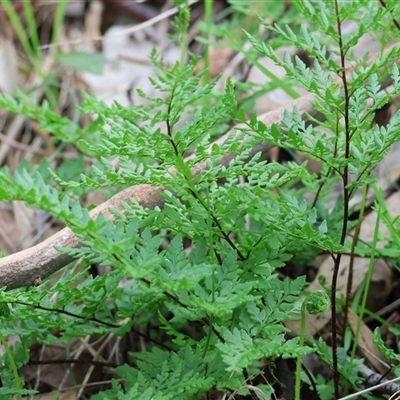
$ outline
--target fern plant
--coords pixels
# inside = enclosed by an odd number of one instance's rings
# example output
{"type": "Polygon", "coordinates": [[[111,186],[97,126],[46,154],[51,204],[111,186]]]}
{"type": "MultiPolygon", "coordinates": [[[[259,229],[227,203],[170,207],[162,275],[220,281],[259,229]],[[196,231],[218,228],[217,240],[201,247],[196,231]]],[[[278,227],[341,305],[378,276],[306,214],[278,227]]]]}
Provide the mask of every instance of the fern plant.
{"type": "MultiPolygon", "coordinates": [[[[1,396],[28,393],[19,385],[15,370],[28,361],[30,343],[55,343],[88,335],[112,333],[122,335],[145,323],[152,327],[145,354],[132,348],[130,365],[117,366],[115,373],[124,380],[124,385],[114,382],[111,389],[96,395],[94,399],[195,399],[215,389],[225,393],[239,392],[243,395],[270,397],[272,391],[262,379],[264,365],[272,365],[277,358],[299,359],[309,352],[325,353],[326,346],[305,346],[297,337],[289,338],[283,322],[300,316],[301,304],[298,298],[306,284],[304,275],[292,280],[280,278],[279,268],[307,253],[308,264],[320,252],[328,252],[335,259],[335,274],[331,286],[333,330],[332,362],[335,398],[339,398],[342,383],[349,379],[356,385],[358,377],[346,375],[345,357],[339,357],[336,327],[336,280],[342,252],[354,248],[345,240],[349,229],[350,201],[357,189],[374,182],[371,173],[398,137],[400,114],[396,113],[386,128],[372,124],[374,113],[400,91],[398,68],[394,62],[400,53],[396,47],[387,52],[383,41],[381,54],[369,63],[366,58],[352,64],[351,49],[366,31],[383,32],[379,39],[385,41],[396,3],[383,8],[366,1],[348,2],[345,7],[333,0],[323,2],[297,2],[293,5],[307,22],[300,26],[273,26],[263,23],[281,44],[290,44],[305,50],[315,59],[312,71],[298,58],[293,62],[289,55],[280,60],[271,47],[247,33],[247,38],[260,55],[269,57],[286,70],[289,81],[301,84],[313,95],[313,105],[318,113],[308,119],[296,109],[287,109],[280,124],[266,125],[255,115],[249,116],[238,106],[234,82],[229,79],[223,92],[215,90],[218,79],[202,84],[202,74],[194,75],[197,58],[166,68],[153,52],[152,60],[159,73],[152,82],[161,95],[153,99],[142,93],[150,105],[125,108],[116,103],[109,107],[87,94],[80,111],[97,116],[89,127],[82,128],[50,110],[47,104],[36,105],[27,95],[18,92],[15,98],[0,96],[0,107],[34,119],[57,139],[74,144],[83,154],[96,158],[99,162],[72,180],[64,179],[53,171],[44,179],[43,168],[24,165],[12,175],[3,167],[0,176],[1,201],[25,200],[28,205],[45,210],[68,226],[80,240],[77,247],[60,247],[56,249],[81,263],[82,273],[68,273],[55,283],[45,281],[37,287],[2,292],[1,302],[8,305],[0,329],[2,336],[19,335],[20,341],[14,348],[14,359],[6,354],[1,359],[3,364],[1,396]],[[95,218],[76,200],[79,193],[108,188],[114,193],[136,185],[148,185],[162,199],[149,208],[135,198],[115,206],[95,218]],[[324,163],[320,176],[308,172],[305,164],[289,163],[285,165],[266,161],[257,149],[265,142],[289,150],[300,151],[324,163]],[[343,201],[331,210],[325,200],[338,181],[343,183],[343,201]],[[87,268],[94,263],[112,267],[112,273],[92,278],[87,268]],[[351,19],[360,28],[351,34],[342,34],[342,22],[351,19]],[[214,142],[233,123],[238,124],[224,139],[214,142]],[[382,93],[383,79],[389,76],[393,86],[382,93]],[[313,202],[306,201],[305,192],[314,194],[313,202]],[[318,27],[317,33],[309,34],[310,24],[318,27]],[[245,383],[260,391],[250,392],[245,383]]],[[[181,12],[176,24],[179,39],[184,51],[189,13],[188,4],[180,4],[181,12]]]]}

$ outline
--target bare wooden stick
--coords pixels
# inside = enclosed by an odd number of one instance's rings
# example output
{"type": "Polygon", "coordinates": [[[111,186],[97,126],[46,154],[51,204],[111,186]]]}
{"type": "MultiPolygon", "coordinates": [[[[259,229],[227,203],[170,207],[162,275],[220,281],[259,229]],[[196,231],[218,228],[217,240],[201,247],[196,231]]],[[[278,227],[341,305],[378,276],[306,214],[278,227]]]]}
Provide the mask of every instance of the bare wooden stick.
{"type": "MultiPolygon", "coordinates": [[[[79,247],[79,241],[70,228],[65,228],[46,240],[33,247],[0,259],[0,288],[5,286],[9,289],[39,284],[42,280],[73,261],[73,257],[55,250],[54,246],[74,248],[79,247]]],[[[90,212],[91,218],[95,218],[101,213],[105,214],[108,218],[113,219],[113,215],[107,210],[111,207],[123,212],[120,202],[128,202],[132,198],[146,208],[163,207],[164,201],[161,192],[164,188],[143,184],[125,189],[97,207],[90,212]]],[[[259,116],[258,120],[269,126],[282,120],[284,110],[292,110],[295,106],[303,117],[308,113],[317,116],[312,106],[313,95],[309,94],[298,99],[282,107],[259,116]]],[[[271,147],[270,143],[264,142],[252,149],[252,155],[259,151],[268,151],[271,147]]],[[[206,162],[204,161],[195,165],[192,172],[196,175],[206,169],[206,162]]],[[[221,164],[227,166],[236,155],[232,154],[222,157],[221,164]]],[[[233,131],[228,132],[214,143],[222,144],[233,131]]],[[[238,125],[233,129],[244,129],[245,125],[238,125]]],[[[249,138],[245,137],[243,142],[249,138]]]]}

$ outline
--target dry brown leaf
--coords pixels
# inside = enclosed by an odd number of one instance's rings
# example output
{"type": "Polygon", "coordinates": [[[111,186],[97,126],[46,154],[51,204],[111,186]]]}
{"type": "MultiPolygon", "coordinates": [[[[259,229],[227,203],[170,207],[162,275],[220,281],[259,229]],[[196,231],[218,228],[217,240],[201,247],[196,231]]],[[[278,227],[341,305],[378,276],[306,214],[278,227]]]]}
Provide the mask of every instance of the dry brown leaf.
{"type": "Polygon", "coordinates": [[[104,202],[105,200],[105,196],[103,193],[93,192],[91,194],[90,192],[83,203],[84,206],[87,207],[92,205],[96,205],[96,206],[104,202]]]}
{"type": "Polygon", "coordinates": [[[105,33],[103,41],[103,54],[109,60],[106,64],[102,75],[97,75],[87,72],[82,73],[82,79],[88,86],[91,93],[108,104],[111,104],[116,101],[125,106],[141,104],[148,102],[138,95],[137,88],[139,88],[148,95],[156,97],[160,95],[150,82],[149,77],[155,77],[156,70],[150,61],[149,56],[153,48],[157,48],[157,53],[162,54],[164,62],[173,64],[180,58],[180,50],[178,46],[171,42],[164,50],[159,42],[164,40],[157,31],[150,27],[145,30],[141,30],[129,36],[121,34],[126,31],[126,27],[114,25],[105,33]]]}
{"type": "Polygon", "coordinates": [[[84,28],[85,47],[89,50],[96,51],[96,43],[93,39],[101,35],[101,22],[103,10],[103,3],[97,0],[94,0],[89,3],[88,9],[85,16],[84,24],[84,28]]]}
{"type": "MultiPolygon", "coordinates": [[[[21,115],[15,115],[10,123],[4,131],[4,135],[11,141],[15,140],[20,133],[24,123],[25,118],[21,115]]],[[[0,150],[0,165],[2,165],[5,161],[9,155],[10,149],[12,146],[8,143],[4,141],[1,141],[0,150]]]]}
{"type": "MultiPolygon", "coordinates": [[[[323,328],[330,320],[331,315],[329,310],[325,312],[317,315],[306,314],[306,336],[313,336],[323,328]]],[[[369,258],[355,258],[353,269],[353,277],[352,294],[353,296],[360,286],[364,281],[368,270],[369,262],[369,258]]],[[[307,291],[324,290],[319,281],[319,277],[325,277],[328,284],[332,281],[332,276],[334,264],[332,258],[328,257],[323,262],[314,281],[308,286],[307,291]]],[[[343,254],[337,281],[337,295],[339,296],[346,293],[350,260],[350,256],[343,254]]],[[[377,216],[376,212],[372,212],[365,217],[361,227],[359,238],[366,242],[372,242],[377,216]]],[[[400,215],[400,192],[396,192],[386,200],[386,205],[391,216],[400,215]]],[[[294,332],[299,332],[300,325],[299,322],[293,322],[287,321],[286,326],[294,332]]],[[[381,222],[380,227],[380,231],[384,236],[389,234],[387,227],[381,222]]],[[[391,273],[389,267],[386,266],[388,269],[385,274],[389,277],[385,279],[391,279],[391,273]]],[[[381,248],[386,244],[383,242],[379,242],[377,247],[381,248]]],[[[376,268],[384,269],[383,264],[376,264],[376,268]]],[[[381,280],[378,276],[378,281],[381,280]]]]}
{"type": "Polygon", "coordinates": [[[20,238],[20,234],[16,226],[14,219],[11,214],[11,213],[3,209],[0,209],[0,251],[4,252],[6,255],[11,254],[16,251],[16,246],[20,238]]]}
{"type": "MultiPolygon", "coordinates": [[[[226,66],[235,55],[235,51],[229,48],[213,47],[209,47],[209,71],[211,78],[214,78],[225,69],[226,66]]],[[[202,58],[196,66],[196,73],[203,71],[204,67],[204,61],[202,58]]]]}
{"type": "Polygon", "coordinates": [[[18,248],[19,250],[28,248],[35,244],[35,237],[37,229],[37,224],[36,213],[34,209],[27,207],[24,201],[16,201],[18,200],[12,202],[13,209],[15,222],[20,235],[18,242],[18,248]]]}
{"type": "MultiPolygon", "coordinates": [[[[358,345],[362,352],[364,357],[366,358],[375,369],[383,375],[387,373],[390,368],[388,360],[385,357],[380,351],[374,341],[374,334],[364,322],[361,322],[360,329],[358,336],[358,345]]],[[[352,330],[354,334],[356,334],[359,317],[353,310],[349,308],[347,313],[348,321],[352,330]]]]}
{"type": "Polygon", "coordinates": [[[16,51],[12,42],[0,36],[0,92],[8,94],[13,94],[15,89],[17,85],[17,60],[16,51]]]}
{"type": "Polygon", "coordinates": [[[400,176],[400,142],[394,143],[389,152],[378,166],[376,175],[378,180],[378,186],[381,187],[383,192],[393,186],[399,180],[400,176]]]}
{"type": "Polygon", "coordinates": [[[374,264],[374,268],[372,273],[370,285],[366,307],[371,311],[375,312],[382,308],[386,303],[386,301],[393,288],[394,281],[392,269],[388,265],[383,259],[376,259],[374,264]]]}

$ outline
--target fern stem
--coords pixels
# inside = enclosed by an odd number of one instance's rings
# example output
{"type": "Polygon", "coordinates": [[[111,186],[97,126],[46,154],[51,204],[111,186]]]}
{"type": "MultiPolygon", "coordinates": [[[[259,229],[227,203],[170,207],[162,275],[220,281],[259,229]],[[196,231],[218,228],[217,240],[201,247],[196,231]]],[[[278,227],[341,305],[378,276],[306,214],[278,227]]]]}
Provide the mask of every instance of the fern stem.
{"type": "MultiPolygon", "coordinates": [[[[342,255],[340,252],[335,260],[332,278],[331,291],[331,301],[332,339],[332,366],[334,386],[335,398],[339,398],[339,383],[338,360],[337,352],[338,348],[337,327],[337,322],[336,318],[337,308],[336,300],[337,282],[342,255]]],[[[335,9],[339,42],[341,69],[341,77],[343,85],[344,95],[344,114],[345,136],[345,159],[348,160],[350,156],[350,138],[349,117],[350,97],[346,75],[346,64],[344,46],[342,34],[342,22],[340,18],[338,0],[335,0],[335,9]]],[[[343,183],[343,197],[344,197],[342,230],[340,240],[340,245],[344,244],[346,239],[348,223],[350,194],[348,187],[348,165],[344,165],[342,177],[343,183]]]]}

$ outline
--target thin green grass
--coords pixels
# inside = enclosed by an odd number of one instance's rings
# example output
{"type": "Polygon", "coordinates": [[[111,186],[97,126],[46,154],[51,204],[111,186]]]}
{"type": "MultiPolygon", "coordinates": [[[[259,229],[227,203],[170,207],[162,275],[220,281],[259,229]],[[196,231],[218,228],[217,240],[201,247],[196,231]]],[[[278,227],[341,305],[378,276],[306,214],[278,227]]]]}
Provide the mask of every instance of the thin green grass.
{"type": "MultiPolygon", "coordinates": [[[[377,255],[375,250],[379,239],[379,232],[382,206],[379,198],[383,198],[381,190],[374,186],[374,190],[377,198],[376,215],[377,215],[371,247],[371,253],[368,268],[367,274],[363,284],[364,288],[361,300],[361,304],[358,308],[358,317],[356,330],[354,334],[354,339],[353,344],[350,355],[350,363],[353,364],[356,354],[361,329],[362,321],[366,312],[366,305],[370,289],[370,288],[376,255],[377,255]]],[[[347,392],[347,386],[345,392],[347,392]]]]}
{"type": "Polygon", "coordinates": [[[208,83],[210,80],[210,69],[209,50],[210,34],[212,27],[213,22],[212,20],[213,0],[207,0],[209,1],[205,1],[205,19],[206,25],[207,39],[204,45],[204,54],[203,56],[205,73],[203,77],[205,83],[208,83]]]}
{"type": "Polygon", "coordinates": [[[56,44],[58,43],[61,30],[65,15],[67,5],[67,1],[58,1],[53,24],[53,28],[51,42],[52,44],[56,44]]]}
{"type": "MultiPolygon", "coordinates": [[[[39,51],[40,43],[39,36],[32,5],[30,1],[23,1],[22,4],[28,32],[31,44],[32,53],[33,53],[36,61],[41,61],[42,57],[40,50],[39,51]]],[[[59,2],[60,4],[65,2],[59,2]]]]}
{"type": "MultiPolygon", "coordinates": [[[[33,64],[37,61],[38,57],[37,53],[30,42],[23,26],[18,16],[18,15],[14,9],[12,2],[9,0],[3,0],[2,4],[10,21],[21,44],[28,57],[33,64]]],[[[24,1],[24,9],[30,7],[25,6],[25,3],[29,3],[24,1]]],[[[31,21],[27,24],[31,26],[31,21]]]]}

